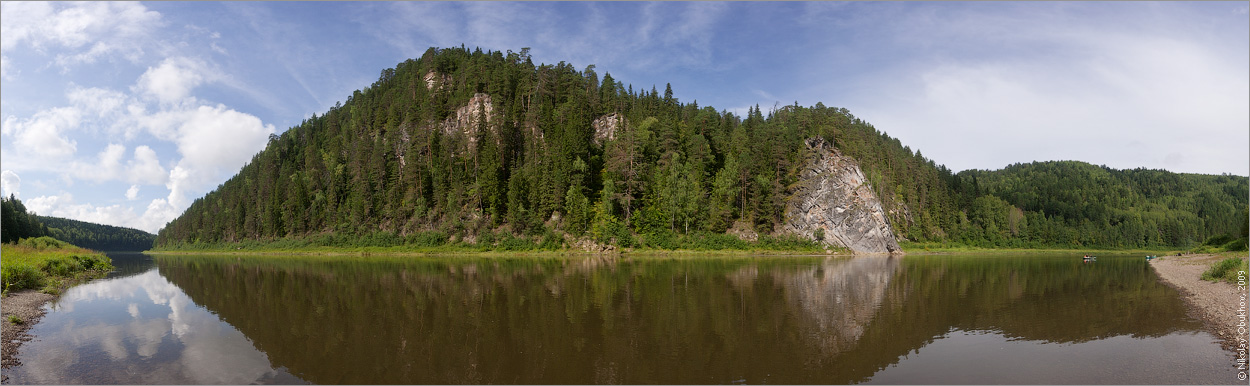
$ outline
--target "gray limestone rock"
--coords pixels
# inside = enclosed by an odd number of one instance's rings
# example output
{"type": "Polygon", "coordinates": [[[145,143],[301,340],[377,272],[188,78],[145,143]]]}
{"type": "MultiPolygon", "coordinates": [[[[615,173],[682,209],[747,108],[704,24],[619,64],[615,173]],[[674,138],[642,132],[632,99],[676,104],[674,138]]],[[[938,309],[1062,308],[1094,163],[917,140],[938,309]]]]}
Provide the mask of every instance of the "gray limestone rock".
{"type": "Polygon", "coordinates": [[[798,182],[791,189],[791,195],[786,204],[784,222],[781,231],[816,240],[817,231],[823,232],[823,243],[849,248],[853,253],[901,253],[895,234],[879,201],[858,164],[853,158],[844,155],[822,138],[816,137],[806,140],[808,153],[798,182]]]}

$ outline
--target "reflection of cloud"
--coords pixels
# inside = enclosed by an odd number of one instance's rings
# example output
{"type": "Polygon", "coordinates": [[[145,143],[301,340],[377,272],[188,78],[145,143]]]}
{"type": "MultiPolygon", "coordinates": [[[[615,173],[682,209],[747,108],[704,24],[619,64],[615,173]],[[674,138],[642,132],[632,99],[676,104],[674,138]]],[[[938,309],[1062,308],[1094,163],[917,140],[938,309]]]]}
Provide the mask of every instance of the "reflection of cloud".
{"type": "Polygon", "coordinates": [[[8,372],[15,383],[235,384],[259,383],[278,375],[279,371],[272,368],[266,354],[256,350],[247,337],[195,303],[181,290],[153,269],[139,275],[96,282],[70,289],[60,300],[61,307],[46,316],[43,323],[33,333],[38,337],[25,352],[35,354],[22,358],[24,365],[8,372]],[[144,308],[168,308],[169,312],[142,312],[144,308]],[[180,344],[168,345],[166,339],[173,339],[180,344]]]}

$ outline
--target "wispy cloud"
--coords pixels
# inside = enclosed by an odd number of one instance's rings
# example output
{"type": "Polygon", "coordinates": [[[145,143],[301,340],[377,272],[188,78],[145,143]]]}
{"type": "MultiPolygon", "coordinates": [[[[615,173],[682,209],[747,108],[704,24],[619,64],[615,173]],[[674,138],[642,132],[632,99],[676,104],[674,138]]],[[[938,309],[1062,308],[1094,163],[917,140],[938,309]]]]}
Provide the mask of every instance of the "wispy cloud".
{"type": "Polygon", "coordinates": [[[116,54],[132,62],[138,61],[145,49],[154,30],[163,24],[159,13],[150,11],[138,3],[118,2],[52,3],[36,2],[4,2],[0,17],[0,48],[7,51],[24,44],[40,51],[54,49],[58,51],[54,61],[63,67],[84,63],[91,63],[103,57],[116,54]]]}

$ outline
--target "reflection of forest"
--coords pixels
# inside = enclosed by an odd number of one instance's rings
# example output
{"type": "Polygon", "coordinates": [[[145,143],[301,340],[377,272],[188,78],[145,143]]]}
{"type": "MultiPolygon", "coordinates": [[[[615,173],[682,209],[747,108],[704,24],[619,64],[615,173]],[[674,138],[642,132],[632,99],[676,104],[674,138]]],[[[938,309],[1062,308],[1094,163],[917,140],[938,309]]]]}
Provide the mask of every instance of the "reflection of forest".
{"type": "Polygon", "coordinates": [[[152,257],[138,252],[106,252],[105,254],[110,258],[111,262],[114,267],[113,271],[109,273],[108,278],[119,278],[137,275],[148,271],[155,267],[155,263],[152,257]]]}
{"type": "Polygon", "coordinates": [[[999,331],[1007,336],[1053,342],[1077,342],[1115,335],[1160,336],[1187,324],[1179,301],[1140,261],[1110,259],[1090,267],[1055,259],[907,258],[587,258],[300,259],[290,258],[173,257],[158,259],[161,273],[195,300],[244,333],[278,365],[313,383],[730,383],[849,383],[867,380],[873,373],[953,329],[999,331]]]}

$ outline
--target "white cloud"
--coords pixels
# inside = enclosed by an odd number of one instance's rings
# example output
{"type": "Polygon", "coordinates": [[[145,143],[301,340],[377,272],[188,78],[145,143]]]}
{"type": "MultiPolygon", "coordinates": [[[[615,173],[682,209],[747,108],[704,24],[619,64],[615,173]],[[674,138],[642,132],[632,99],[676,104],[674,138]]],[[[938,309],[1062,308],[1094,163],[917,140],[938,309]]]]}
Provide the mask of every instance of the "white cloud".
{"type": "Polygon", "coordinates": [[[162,25],[161,15],[136,2],[84,2],[62,3],[26,2],[4,2],[0,7],[0,48],[9,52],[25,43],[41,53],[48,48],[62,49],[54,61],[64,67],[79,63],[91,63],[104,56],[116,53],[133,62],[138,60],[144,52],[144,45],[153,40],[148,38],[156,28],[162,25]]]}
{"type": "Polygon", "coordinates": [[[12,79],[10,72],[10,59],[4,55],[0,55],[0,78],[7,81],[12,79]]]}
{"type": "Polygon", "coordinates": [[[126,191],[125,195],[126,199],[132,201],[137,199],[139,190],[139,185],[131,185],[129,189],[126,191]]]}
{"type": "Polygon", "coordinates": [[[166,58],[156,67],[149,67],[145,73],[139,78],[135,87],[136,91],[143,95],[153,97],[163,104],[173,104],[186,101],[193,89],[216,76],[202,61],[182,57],[166,58]]]}
{"type": "Polygon", "coordinates": [[[71,104],[80,109],[83,114],[94,117],[103,118],[112,118],[117,116],[123,112],[122,107],[126,104],[127,99],[126,95],[116,91],[98,88],[84,88],[73,86],[66,95],[71,104]]]}
{"type": "Polygon", "coordinates": [[[15,144],[20,157],[26,157],[41,160],[50,160],[63,158],[72,155],[77,150],[77,141],[68,138],[63,132],[70,129],[76,128],[81,120],[81,114],[76,108],[63,107],[40,111],[30,118],[20,121],[14,117],[6,118],[3,131],[16,137],[15,144]]]}
{"type": "Polygon", "coordinates": [[[72,162],[72,174],[75,178],[97,182],[120,180],[136,184],[159,185],[165,182],[166,172],[160,163],[154,150],[145,145],[140,145],[134,149],[132,158],[123,165],[122,161],[126,152],[126,146],[119,144],[110,144],[98,154],[95,160],[87,162],[72,162]]]}
{"type": "Polygon", "coordinates": [[[214,107],[203,106],[190,110],[158,114],[147,121],[153,134],[175,143],[182,157],[169,173],[165,186],[171,190],[167,202],[177,208],[185,208],[189,203],[189,195],[203,192],[237,171],[258,152],[266,147],[269,135],[275,133],[274,125],[262,123],[259,118],[218,105],[214,107]]]}
{"type": "MultiPolygon", "coordinates": [[[[1016,8],[923,6],[923,12],[899,12],[887,19],[871,13],[859,22],[882,23],[881,33],[863,44],[893,47],[894,52],[849,48],[889,65],[862,71],[845,95],[853,97],[846,103],[852,112],[953,170],[999,168],[1012,163],[1039,160],[1078,160],[1120,168],[1150,167],[1182,172],[1215,173],[1228,172],[1247,173],[1250,157],[1243,146],[1250,138],[1250,79],[1247,75],[1244,39],[1217,28],[1185,22],[1199,17],[1165,4],[1163,9],[1114,6],[1032,7],[1026,18],[1016,8]]],[[[848,86],[843,80],[834,86],[822,85],[827,91],[848,86]]],[[[831,58],[849,50],[843,46],[831,58]]]]}
{"type": "Polygon", "coordinates": [[[146,145],[142,145],[135,148],[132,160],[128,162],[127,177],[127,181],[134,183],[138,183],[152,185],[162,184],[166,182],[167,171],[161,165],[155,151],[146,145]]]}
{"type": "Polygon", "coordinates": [[[20,193],[21,179],[16,173],[10,170],[3,170],[0,174],[0,191],[6,199],[11,194],[20,197],[20,193]]]}

